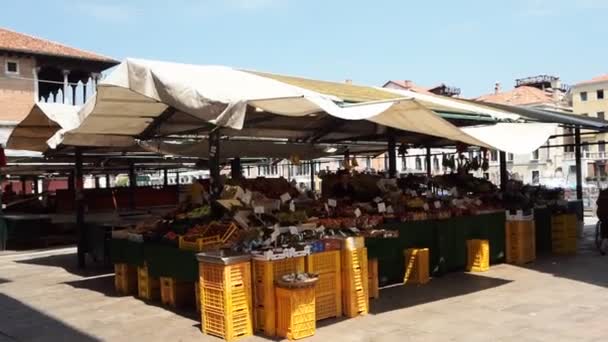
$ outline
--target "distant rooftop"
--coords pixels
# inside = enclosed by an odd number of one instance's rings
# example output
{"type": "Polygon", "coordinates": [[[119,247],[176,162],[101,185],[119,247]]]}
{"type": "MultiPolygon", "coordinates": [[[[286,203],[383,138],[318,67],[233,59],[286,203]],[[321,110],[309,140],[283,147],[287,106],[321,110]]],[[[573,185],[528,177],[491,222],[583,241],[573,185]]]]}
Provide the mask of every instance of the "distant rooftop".
{"type": "Polygon", "coordinates": [[[593,83],[606,82],[608,81],[608,74],[604,74],[593,78],[589,80],[583,81],[578,83],[577,85],[589,84],[593,83]]]}
{"type": "Polygon", "coordinates": [[[52,41],[13,31],[5,28],[0,28],[0,51],[7,51],[40,55],[63,57],[92,61],[103,62],[113,64],[118,64],[118,61],[112,58],[95,53],[71,47],[52,41]]]}
{"type": "Polygon", "coordinates": [[[520,86],[511,90],[502,92],[499,91],[494,93],[480,96],[475,100],[486,102],[510,105],[522,105],[545,104],[555,103],[556,101],[549,92],[530,86],[520,86]]]}
{"type": "Polygon", "coordinates": [[[405,90],[409,90],[415,92],[425,94],[433,94],[447,96],[458,96],[461,92],[460,88],[448,86],[443,83],[437,86],[430,88],[420,86],[410,80],[388,80],[383,86],[383,88],[393,88],[405,90]]]}

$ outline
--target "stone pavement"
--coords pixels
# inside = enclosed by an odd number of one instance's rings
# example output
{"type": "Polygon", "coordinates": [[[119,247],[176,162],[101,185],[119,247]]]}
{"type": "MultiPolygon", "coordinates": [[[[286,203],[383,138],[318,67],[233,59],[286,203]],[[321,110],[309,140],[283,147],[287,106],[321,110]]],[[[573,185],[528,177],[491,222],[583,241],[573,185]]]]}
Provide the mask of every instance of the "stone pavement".
{"type": "MultiPolygon", "coordinates": [[[[546,256],[525,267],[499,265],[482,274],[454,273],[432,280],[430,284],[419,287],[397,286],[381,290],[381,299],[371,301],[371,314],[359,318],[323,321],[318,323],[316,335],[308,341],[599,341],[608,341],[608,320],[604,317],[608,312],[608,257],[600,257],[592,248],[588,238],[577,256],[567,257],[546,256]]],[[[201,335],[198,315],[191,312],[174,312],[157,305],[151,305],[132,297],[118,297],[113,293],[113,276],[101,270],[78,271],[75,267],[76,258],[74,248],[31,253],[0,253],[0,341],[140,341],[221,341],[217,338],[201,335]]],[[[267,339],[256,336],[242,341],[262,341],[267,339]]],[[[586,231],[587,239],[592,231],[590,226],[586,231]]]]}

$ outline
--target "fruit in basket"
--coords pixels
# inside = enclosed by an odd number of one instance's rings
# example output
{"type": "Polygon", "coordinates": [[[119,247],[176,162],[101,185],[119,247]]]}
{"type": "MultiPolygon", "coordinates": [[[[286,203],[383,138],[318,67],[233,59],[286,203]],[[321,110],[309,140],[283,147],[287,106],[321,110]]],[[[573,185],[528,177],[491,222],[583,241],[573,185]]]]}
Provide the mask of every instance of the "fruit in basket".
{"type": "Polygon", "coordinates": [[[190,219],[199,218],[204,217],[210,215],[211,211],[210,206],[205,205],[194,209],[186,214],[185,216],[190,219]]]}

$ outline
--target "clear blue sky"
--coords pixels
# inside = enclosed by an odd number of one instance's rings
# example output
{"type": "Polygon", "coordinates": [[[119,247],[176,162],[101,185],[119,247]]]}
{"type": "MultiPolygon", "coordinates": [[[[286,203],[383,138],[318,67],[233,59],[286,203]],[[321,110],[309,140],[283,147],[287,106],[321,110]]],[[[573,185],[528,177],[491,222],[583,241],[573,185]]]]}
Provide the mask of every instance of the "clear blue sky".
{"type": "Polygon", "coordinates": [[[0,14],[0,25],[74,46],[106,54],[116,58],[135,57],[205,64],[218,64],[339,81],[351,78],[355,83],[378,85],[389,79],[410,79],[422,85],[432,85],[442,82],[462,88],[464,96],[475,96],[492,91],[494,82],[500,81],[505,89],[512,87],[515,78],[545,73],[558,75],[569,84],[608,72],[608,0],[512,0],[431,1],[249,0],[175,0],[171,1],[137,0],[31,0],[3,2],[0,14]]]}

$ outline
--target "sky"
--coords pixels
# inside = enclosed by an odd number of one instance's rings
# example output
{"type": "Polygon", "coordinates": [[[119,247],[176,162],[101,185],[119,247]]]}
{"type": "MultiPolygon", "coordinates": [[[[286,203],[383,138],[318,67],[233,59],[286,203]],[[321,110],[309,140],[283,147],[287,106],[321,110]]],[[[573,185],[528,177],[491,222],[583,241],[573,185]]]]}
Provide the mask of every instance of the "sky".
{"type": "Polygon", "coordinates": [[[200,64],[214,64],[335,81],[353,80],[355,84],[382,86],[389,79],[412,80],[423,87],[443,83],[461,88],[465,98],[492,92],[496,81],[505,89],[513,88],[515,78],[546,74],[560,76],[565,83],[572,84],[608,72],[608,0],[486,0],[438,1],[280,0],[178,0],[166,1],[144,0],[31,0],[4,2],[0,14],[0,26],[122,59],[132,57],[200,64]]]}

